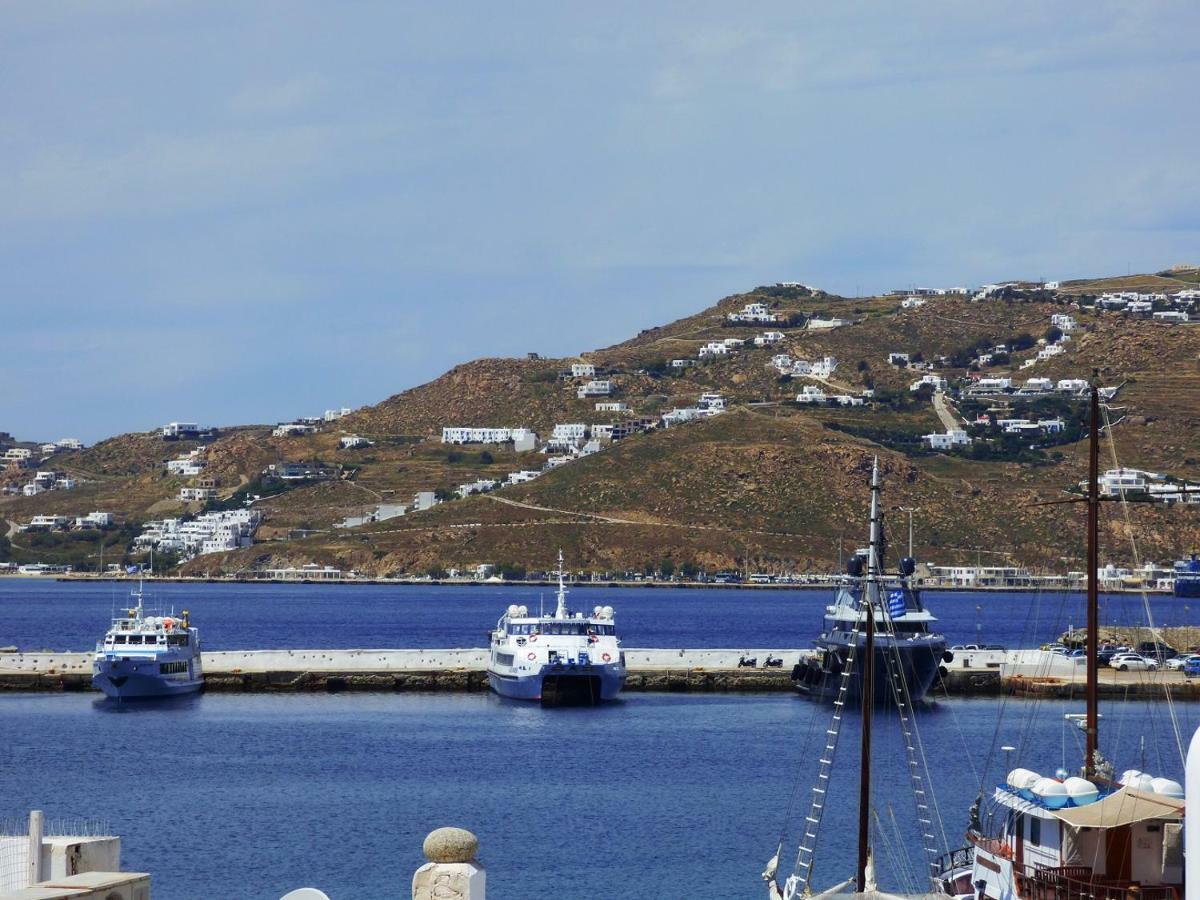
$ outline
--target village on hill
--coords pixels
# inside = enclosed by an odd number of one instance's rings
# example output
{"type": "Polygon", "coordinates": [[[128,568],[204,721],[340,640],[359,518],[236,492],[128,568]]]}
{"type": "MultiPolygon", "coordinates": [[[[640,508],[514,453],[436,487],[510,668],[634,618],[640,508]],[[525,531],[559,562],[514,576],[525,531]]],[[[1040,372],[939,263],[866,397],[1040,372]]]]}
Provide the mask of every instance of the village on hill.
{"type": "Polygon", "coordinates": [[[1157,275],[1070,282],[1010,282],[976,287],[908,288],[869,298],[842,298],[794,281],[759,287],[671,324],[650,328],[625,343],[569,359],[487,359],[461,365],[432,382],[361,409],[338,408],[271,425],[230,427],[179,419],[151,433],[120,435],[87,448],[76,438],[31,443],[0,433],[0,513],[7,524],[0,545],[0,568],[18,573],[121,572],[152,565],[161,574],[333,580],[354,577],[514,578],[544,568],[561,545],[581,572],[604,578],[805,580],[831,573],[855,546],[866,459],[882,456],[898,536],[914,518],[915,549],[929,576],[957,584],[1015,584],[1034,577],[1079,578],[1081,564],[1065,523],[1072,509],[1030,505],[1081,490],[1083,414],[1094,377],[1106,402],[1105,438],[1112,448],[1100,487],[1146,526],[1142,544],[1158,565],[1109,551],[1109,583],[1153,586],[1169,576],[1171,561],[1200,545],[1200,271],[1180,266],[1157,275]]]}

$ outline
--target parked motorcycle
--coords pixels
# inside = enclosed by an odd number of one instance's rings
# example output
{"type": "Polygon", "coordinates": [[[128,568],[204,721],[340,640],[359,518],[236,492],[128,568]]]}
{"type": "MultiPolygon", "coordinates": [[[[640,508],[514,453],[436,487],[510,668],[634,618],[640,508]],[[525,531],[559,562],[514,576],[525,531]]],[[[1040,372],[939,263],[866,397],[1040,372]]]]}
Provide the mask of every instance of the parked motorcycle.
{"type": "Polygon", "coordinates": [[[753,668],[757,668],[757,658],[748,658],[743,655],[739,659],[738,668],[745,668],[743,667],[753,668]]]}

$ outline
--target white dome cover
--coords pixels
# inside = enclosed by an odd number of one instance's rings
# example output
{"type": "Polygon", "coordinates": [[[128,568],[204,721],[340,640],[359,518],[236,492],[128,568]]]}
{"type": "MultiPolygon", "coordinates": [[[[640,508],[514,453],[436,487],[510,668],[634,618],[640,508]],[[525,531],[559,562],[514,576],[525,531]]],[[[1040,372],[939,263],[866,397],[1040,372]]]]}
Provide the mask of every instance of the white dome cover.
{"type": "Polygon", "coordinates": [[[1063,785],[1074,806],[1086,805],[1095,801],[1098,797],[1099,792],[1097,787],[1092,782],[1079,777],[1070,777],[1064,780],[1063,785]]]}
{"type": "Polygon", "coordinates": [[[1147,773],[1139,773],[1122,782],[1125,786],[1139,791],[1150,792],[1154,790],[1153,786],[1154,778],[1147,773]]]}
{"type": "Polygon", "coordinates": [[[1041,778],[1039,774],[1028,769],[1022,768],[1016,768],[1007,775],[1007,784],[1026,799],[1033,799],[1032,788],[1041,778]]]}
{"type": "Polygon", "coordinates": [[[1151,784],[1154,792],[1167,796],[1180,799],[1184,798],[1184,790],[1182,785],[1176,781],[1163,777],[1152,778],[1151,784]]]}
{"type": "Polygon", "coordinates": [[[1046,807],[1052,809],[1058,809],[1064,807],[1070,799],[1066,788],[1063,783],[1051,778],[1042,777],[1032,787],[1032,793],[1043,802],[1046,807]]]}

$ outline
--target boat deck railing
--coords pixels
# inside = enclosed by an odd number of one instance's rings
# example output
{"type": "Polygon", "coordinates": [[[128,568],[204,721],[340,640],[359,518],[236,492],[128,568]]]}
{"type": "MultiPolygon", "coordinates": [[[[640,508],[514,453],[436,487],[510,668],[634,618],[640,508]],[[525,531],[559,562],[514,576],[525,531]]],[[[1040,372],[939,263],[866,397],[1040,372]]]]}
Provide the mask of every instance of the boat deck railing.
{"type": "Polygon", "coordinates": [[[1166,885],[1145,885],[1126,879],[1112,879],[1096,875],[1089,866],[1070,866],[1048,867],[1032,865],[1021,865],[1017,872],[1018,890],[1021,897],[1030,900],[1110,900],[1129,900],[1132,896],[1144,900],[1182,900],[1177,887],[1166,885]]]}

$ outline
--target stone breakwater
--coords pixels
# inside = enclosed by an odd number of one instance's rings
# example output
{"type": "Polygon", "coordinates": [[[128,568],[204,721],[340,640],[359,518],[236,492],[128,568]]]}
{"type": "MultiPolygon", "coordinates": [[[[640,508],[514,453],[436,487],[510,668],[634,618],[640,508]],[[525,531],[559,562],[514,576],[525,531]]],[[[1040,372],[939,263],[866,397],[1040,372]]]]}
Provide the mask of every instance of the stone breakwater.
{"type": "MultiPolygon", "coordinates": [[[[487,649],[468,649],[290,650],[204,651],[205,690],[237,692],[335,691],[487,691],[487,649]]],[[[736,649],[625,649],[628,691],[684,692],[746,691],[753,692],[791,690],[790,669],[812,651],[794,650],[736,649]],[[780,668],[739,668],[738,663],[742,655],[764,662],[768,656],[782,660],[780,668]]],[[[91,691],[92,653],[45,652],[0,654],[0,690],[31,691],[91,691]]]]}
{"type": "MultiPolygon", "coordinates": [[[[206,690],[216,692],[487,691],[487,651],[482,648],[460,649],[348,649],[206,651],[203,656],[206,690]]],[[[770,650],[760,649],[626,649],[627,691],[688,693],[792,691],[791,667],[812,654],[809,650],[770,650]],[[783,660],[777,669],[738,667],[742,655],[762,662],[769,657],[783,660]]],[[[946,667],[941,684],[931,695],[1010,695],[1020,697],[1083,698],[1084,667],[1062,656],[1038,650],[959,653],[946,667]]],[[[91,691],[92,652],[0,653],[0,691],[91,691]]],[[[1121,672],[1102,668],[1099,686],[1101,696],[1110,699],[1163,699],[1168,691],[1174,700],[1200,700],[1200,679],[1189,680],[1179,672],[1121,672]]]]}

